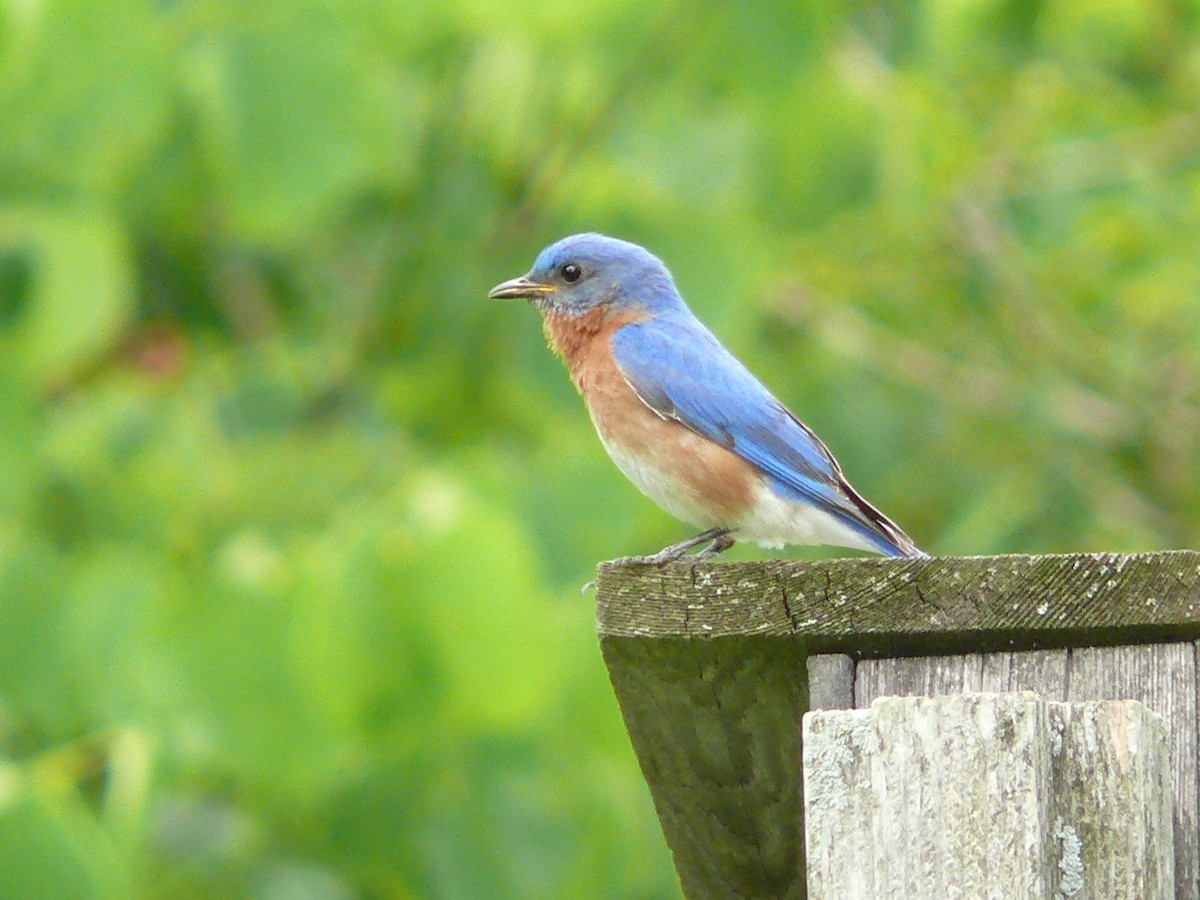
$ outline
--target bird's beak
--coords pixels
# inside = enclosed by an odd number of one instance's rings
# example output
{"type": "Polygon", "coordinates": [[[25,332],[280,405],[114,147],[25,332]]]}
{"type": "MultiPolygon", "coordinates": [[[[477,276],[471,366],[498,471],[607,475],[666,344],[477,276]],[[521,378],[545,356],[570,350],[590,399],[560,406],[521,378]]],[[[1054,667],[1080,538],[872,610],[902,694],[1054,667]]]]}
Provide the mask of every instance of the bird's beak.
{"type": "Polygon", "coordinates": [[[490,299],[530,299],[555,292],[556,288],[552,285],[535,281],[526,275],[501,283],[489,291],[488,295],[490,299]]]}

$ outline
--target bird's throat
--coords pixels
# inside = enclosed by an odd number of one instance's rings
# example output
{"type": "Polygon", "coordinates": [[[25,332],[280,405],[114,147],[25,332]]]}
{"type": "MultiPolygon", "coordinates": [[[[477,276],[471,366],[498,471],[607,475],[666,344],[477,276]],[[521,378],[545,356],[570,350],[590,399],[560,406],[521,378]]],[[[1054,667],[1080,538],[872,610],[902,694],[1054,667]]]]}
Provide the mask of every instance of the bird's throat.
{"type": "Polygon", "coordinates": [[[631,311],[614,311],[607,304],[577,316],[546,311],[543,316],[543,328],[550,348],[566,365],[574,383],[581,390],[591,371],[597,367],[612,363],[611,337],[621,327],[643,321],[647,318],[644,313],[631,311]]]}

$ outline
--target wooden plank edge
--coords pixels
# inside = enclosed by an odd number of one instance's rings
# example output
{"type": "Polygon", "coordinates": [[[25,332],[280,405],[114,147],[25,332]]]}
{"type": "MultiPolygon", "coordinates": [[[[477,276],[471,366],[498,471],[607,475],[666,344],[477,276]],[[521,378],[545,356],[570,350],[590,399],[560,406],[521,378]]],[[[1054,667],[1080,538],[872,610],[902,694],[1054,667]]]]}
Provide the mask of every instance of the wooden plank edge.
{"type": "Polygon", "coordinates": [[[760,563],[675,563],[659,567],[606,563],[598,568],[597,625],[601,640],[624,638],[714,639],[722,637],[788,637],[799,641],[805,653],[848,652],[860,655],[914,654],[1018,650],[1200,639],[1200,554],[1190,550],[1141,554],[1075,554],[1040,556],[945,557],[926,560],[846,559],[806,563],[773,560],[760,563]]]}

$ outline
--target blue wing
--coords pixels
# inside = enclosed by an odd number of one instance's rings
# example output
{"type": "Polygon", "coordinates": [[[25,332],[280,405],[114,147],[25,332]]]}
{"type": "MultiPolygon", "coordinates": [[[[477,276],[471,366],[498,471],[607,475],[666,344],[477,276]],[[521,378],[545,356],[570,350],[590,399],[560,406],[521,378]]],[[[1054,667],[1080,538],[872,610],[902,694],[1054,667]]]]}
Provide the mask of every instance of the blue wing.
{"type": "Polygon", "coordinates": [[[899,528],[857,494],[846,481],[836,460],[817,436],[785,408],[699,321],[686,312],[666,315],[619,329],[611,338],[614,357],[623,375],[644,403],[663,417],[675,419],[691,430],[731,450],[764,473],[779,494],[816,505],[840,519],[889,555],[920,553],[899,528]]]}

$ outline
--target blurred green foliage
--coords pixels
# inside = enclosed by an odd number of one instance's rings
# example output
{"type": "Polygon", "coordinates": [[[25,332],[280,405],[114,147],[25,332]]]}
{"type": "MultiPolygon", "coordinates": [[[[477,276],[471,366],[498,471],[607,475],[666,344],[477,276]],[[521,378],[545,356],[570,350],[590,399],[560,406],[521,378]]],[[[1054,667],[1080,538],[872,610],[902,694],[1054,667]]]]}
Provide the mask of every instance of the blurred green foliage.
{"type": "Polygon", "coordinates": [[[599,558],[652,550],[687,533],[635,492],[607,461],[529,309],[483,301],[490,285],[524,271],[541,245],[572,231],[598,229],[645,243],[667,260],[694,308],[837,452],[855,483],[929,549],[944,554],[1196,546],[1200,525],[1200,6],[1195,1],[675,4],[447,2],[14,0],[0,5],[0,894],[27,897],[668,897],[678,888],[593,642],[591,604],[577,593],[599,558]]]}

